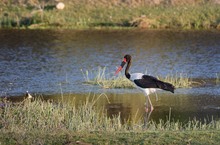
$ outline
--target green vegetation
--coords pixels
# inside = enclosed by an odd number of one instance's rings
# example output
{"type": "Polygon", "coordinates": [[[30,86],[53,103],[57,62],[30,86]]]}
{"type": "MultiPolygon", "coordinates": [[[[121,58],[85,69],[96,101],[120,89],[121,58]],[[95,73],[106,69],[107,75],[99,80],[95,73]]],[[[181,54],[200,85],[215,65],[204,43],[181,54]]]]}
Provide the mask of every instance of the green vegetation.
{"type": "Polygon", "coordinates": [[[133,0],[117,1],[114,0],[104,1],[95,0],[91,1],[83,0],[85,1],[73,0],[65,1],[65,8],[61,10],[56,9],[56,4],[54,1],[46,0],[31,0],[29,1],[19,0],[13,1],[0,1],[0,27],[15,28],[34,28],[32,29],[41,28],[70,28],[74,29],[87,28],[104,28],[108,27],[115,28],[123,28],[134,27],[154,29],[180,28],[181,29],[201,29],[220,28],[220,9],[219,5],[214,3],[214,1],[208,2],[204,0],[199,0],[195,1],[191,0],[172,0],[168,1],[164,0],[156,1],[158,0],[150,1],[137,1],[133,0]]]}
{"type": "Polygon", "coordinates": [[[146,143],[151,144],[181,144],[192,143],[213,144],[217,143],[220,139],[219,135],[220,131],[220,121],[214,121],[202,123],[202,122],[195,120],[184,123],[171,121],[170,119],[166,121],[161,121],[157,123],[151,120],[144,128],[142,119],[136,120],[137,121],[129,120],[125,121],[122,123],[120,115],[110,117],[106,116],[105,110],[96,108],[95,103],[99,100],[90,101],[89,99],[85,102],[78,106],[71,104],[56,103],[51,101],[46,102],[38,99],[34,100],[25,100],[21,103],[13,104],[9,102],[1,101],[6,105],[0,109],[1,116],[0,117],[0,140],[1,144],[73,144],[77,142],[84,143],[82,142],[97,144],[142,144],[146,143]]]}
{"type": "Polygon", "coordinates": [[[190,87],[201,85],[202,83],[194,81],[190,78],[186,75],[188,74],[179,73],[179,74],[177,73],[175,74],[168,75],[164,78],[162,77],[158,77],[160,80],[171,83],[172,84],[177,88],[192,88],[190,87]]]}
{"type": "Polygon", "coordinates": [[[112,74],[111,78],[110,76],[106,71],[106,67],[103,68],[99,67],[98,66],[98,70],[94,71],[90,71],[86,70],[85,73],[82,70],[83,77],[84,75],[85,82],[86,84],[97,85],[98,85],[104,88],[133,88],[135,87],[127,78],[120,74],[117,77],[112,74]],[[90,79],[92,78],[89,76],[94,76],[94,78],[90,79]]]}
{"type": "Polygon", "coordinates": [[[216,75],[216,84],[219,84],[220,83],[220,73],[218,74],[217,72],[216,75]]]}
{"type": "MultiPolygon", "coordinates": [[[[124,75],[120,74],[117,76],[113,76],[113,74],[110,75],[110,74],[106,72],[106,68],[104,67],[105,68],[98,67],[98,70],[96,71],[88,71],[88,70],[84,72],[82,71],[85,81],[86,84],[98,85],[104,88],[133,88],[135,87],[132,82],[127,79],[124,75]],[[91,77],[92,75],[93,77],[93,78],[91,77]]],[[[156,77],[159,79],[163,81],[168,82],[172,84],[177,88],[189,88],[195,85],[199,85],[200,83],[192,81],[188,76],[181,73],[180,74],[176,73],[176,74],[167,75],[165,78],[161,77],[156,77]]]]}

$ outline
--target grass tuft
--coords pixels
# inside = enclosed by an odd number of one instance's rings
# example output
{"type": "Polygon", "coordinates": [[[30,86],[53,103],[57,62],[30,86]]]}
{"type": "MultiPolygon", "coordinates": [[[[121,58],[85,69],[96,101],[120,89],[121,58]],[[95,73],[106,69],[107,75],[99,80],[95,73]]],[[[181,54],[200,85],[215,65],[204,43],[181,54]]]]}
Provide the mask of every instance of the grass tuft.
{"type": "Polygon", "coordinates": [[[193,81],[192,79],[187,76],[187,74],[179,73],[174,73],[176,74],[172,74],[165,76],[167,77],[158,77],[158,79],[159,79],[166,82],[173,84],[176,88],[191,88],[191,87],[200,85],[202,84],[196,81],[193,81]]]}
{"type": "MultiPolygon", "coordinates": [[[[106,68],[104,67],[105,68],[98,67],[98,70],[96,71],[89,71],[87,70],[84,72],[81,70],[85,80],[85,84],[98,85],[104,88],[133,88],[135,87],[133,83],[127,79],[124,75],[120,74],[117,76],[115,76],[111,77],[109,73],[106,72],[106,68]]],[[[168,75],[165,77],[157,77],[158,79],[172,84],[177,88],[189,88],[195,85],[197,85],[200,83],[193,81],[187,76],[182,73],[178,74],[178,73],[174,74],[168,75]]]]}
{"type": "Polygon", "coordinates": [[[126,77],[121,74],[120,74],[117,76],[110,76],[110,74],[106,72],[106,67],[102,68],[100,67],[99,66],[97,71],[89,71],[87,70],[84,72],[81,70],[84,77],[85,81],[86,84],[97,85],[101,86],[103,88],[134,88],[134,86],[126,77]],[[93,77],[91,80],[91,76],[93,76],[93,77]]]}

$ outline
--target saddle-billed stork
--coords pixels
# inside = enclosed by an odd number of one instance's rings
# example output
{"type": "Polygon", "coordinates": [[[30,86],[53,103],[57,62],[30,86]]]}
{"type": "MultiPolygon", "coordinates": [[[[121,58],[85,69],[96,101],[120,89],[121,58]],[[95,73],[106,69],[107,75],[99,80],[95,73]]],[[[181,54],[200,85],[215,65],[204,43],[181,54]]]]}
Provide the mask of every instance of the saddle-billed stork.
{"type": "MultiPolygon", "coordinates": [[[[134,73],[130,74],[129,71],[130,65],[131,67],[132,57],[129,55],[125,55],[123,60],[121,64],[117,70],[116,69],[115,75],[119,73],[127,62],[127,65],[125,71],[125,76],[136,85],[136,87],[142,90],[147,98],[150,104],[150,108],[152,112],[154,108],[151,101],[149,95],[152,93],[156,92],[157,89],[160,89],[172,92],[173,94],[175,88],[172,84],[165,82],[161,81],[154,77],[153,76],[145,75],[142,73],[134,73]]],[[[146,112],[148,112],[148,104],[146,101],[146,112]]]]}

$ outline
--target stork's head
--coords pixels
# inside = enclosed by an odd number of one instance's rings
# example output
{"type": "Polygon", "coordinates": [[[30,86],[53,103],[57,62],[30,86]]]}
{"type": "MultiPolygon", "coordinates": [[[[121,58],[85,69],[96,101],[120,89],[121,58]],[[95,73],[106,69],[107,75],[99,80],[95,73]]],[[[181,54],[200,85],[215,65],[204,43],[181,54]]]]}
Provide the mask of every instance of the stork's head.
{"type": "Polygon", "coordinates": [[[127,54],[128,55],[125,55],[121,64],[116,71],[115,74],[116,75],[120,72],[126,63],[131,61],[131,56],[127,54]]]}

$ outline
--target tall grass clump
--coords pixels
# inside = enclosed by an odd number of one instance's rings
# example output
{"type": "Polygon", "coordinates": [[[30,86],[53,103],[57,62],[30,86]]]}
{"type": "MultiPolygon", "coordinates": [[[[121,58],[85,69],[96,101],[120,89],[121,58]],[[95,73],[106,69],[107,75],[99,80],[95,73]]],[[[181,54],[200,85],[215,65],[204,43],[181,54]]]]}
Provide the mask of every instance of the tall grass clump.
{"type": "Polygon", "coordinates": [[[124,75],[120,74],[117,76],[113,76],[113,75],[106,72],[106,67],[103,68],[99,67],[98,66],[98,70],[92,71],[85,70],[87,71],[84,72],[83,70],[82,72],[86,84],[98,85],[104,88],[134,88],[134,86],[124,75]]]}
{"type": "Polygon", "coordinates": [[[107,117],[104,109],[96,109],[94,102],[88,100],[77,107],[74,105],[53,102],[40,100],[40,99],[33,100],[35,101],[26,100],[22,103],[14,104],[6,102],[4,108],[1,108],[0,127],[1,132],[7,132],[5,131],[23,133],[34,131],[38,131],[56,133],[57,130],[61,130],[82,131],[97,131],[99,130],[104,131],[108,130],[109,131],[120,130],[121,126],[121,120],[116,116],[112,118],[107,117]]]}
{"type": "Polygon", "coordinates": [[[164,77],[158,77],[160,80],[171,83],[172,84],[177,88],[189,88],[193,86],[199,85],[199,83],[192,80],[192,79],[187,76],[187,74],[179,73],[180,74],[176,73],[175,74],[171,74],[164,77]]]}
{"type": "MultiPolygon", "coordinates": [[[[133,88],[135,87],[133,83],[124,76],[125,75],[120,74],[117,76],[113,76],[113,74],[108,74],[110,73],[106,72],[106,67],[103,68],[99,67],[98,66],[98,70],[93,71],[89,71],[87,70],[84,72],[82,71],[84,78],[86,84],[97,85],[98,85],[104,88],[133,88]]],[[[191,80],[186,74],[180,73],[175,73],[177,74],[172,74],[168,75],[165,77],[157,77],[158,79],[172,84],[177,88],[189,88],[195,85],[199,85],[199,83],[191,80]]]]}

